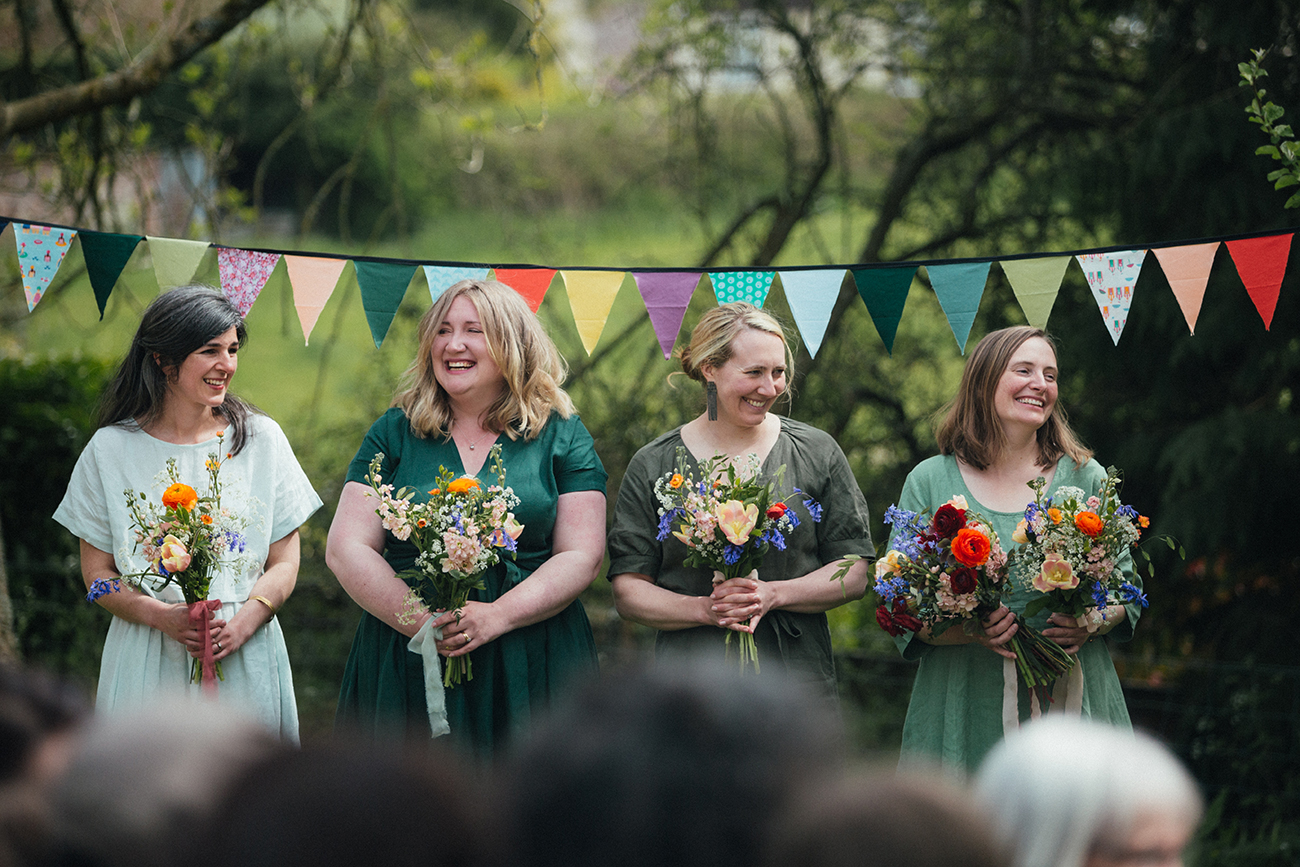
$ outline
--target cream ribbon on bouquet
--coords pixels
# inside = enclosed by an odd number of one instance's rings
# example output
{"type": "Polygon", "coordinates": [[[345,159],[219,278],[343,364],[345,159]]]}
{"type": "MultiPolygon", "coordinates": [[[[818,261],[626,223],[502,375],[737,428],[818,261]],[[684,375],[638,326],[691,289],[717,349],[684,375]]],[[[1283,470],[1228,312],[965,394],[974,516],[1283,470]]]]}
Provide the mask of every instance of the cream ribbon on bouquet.
{"type": "MultiPolygon", "coordinates": [[[[1053,687],[1052,706],[1065,714],[1081,716],[1083,689],[1083,660],[1076,653],[1073,665],[1066,676],[1057,679],[1053,687]]],[[[1004,734],[1020,728],[1018,708],[1018,677],[1014,660],[1004,658],[1003,670],[1004,678],[1003,704],[1002,705],[1004,734]]],[[[1092,610],[1076,621],[1091,633],[1096,633],[1104,619],[1096,610],[1092,610]]],[[[1036,719],[1052,708],[1042,708],[1034,690],[1030,690],[1031,719],[1036,719]]]]}
{"type": "Polygon", "coordinates": [[[435,643],[443,637],[441,628],[432,628],[433,618],[428,618],[408,644],[408,650],[422,656],[426,702],[432,739],[451,732],[447,718],[445,696],[441,667],[443,663],[435,643]]]}

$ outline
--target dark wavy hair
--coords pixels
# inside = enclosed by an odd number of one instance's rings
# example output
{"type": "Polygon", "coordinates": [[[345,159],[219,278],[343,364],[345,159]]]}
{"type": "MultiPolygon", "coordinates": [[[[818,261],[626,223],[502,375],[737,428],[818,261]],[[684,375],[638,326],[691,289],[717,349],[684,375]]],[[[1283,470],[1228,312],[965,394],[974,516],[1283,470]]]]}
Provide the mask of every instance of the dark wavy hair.
{"type": "MultiPolygon", "coordinates": [[[[137,429],[146,427],[161,415],[168,389],[168,369],[178,367],[190,354],[233,327],[241,347],[247,342],[247,333],[243,317],[233,303],[213,287],[195,284],[174,289],[159,295],[146,309],[127,353],[100,401],[97,428],[115,425],[137,429]]],[[[231,429],[228,452],[237,455],[246,444],[249,436],[248,415],[259,410],[228,392],[222,404],[213,408],[213,415],[227,420],[231,429]]]]}

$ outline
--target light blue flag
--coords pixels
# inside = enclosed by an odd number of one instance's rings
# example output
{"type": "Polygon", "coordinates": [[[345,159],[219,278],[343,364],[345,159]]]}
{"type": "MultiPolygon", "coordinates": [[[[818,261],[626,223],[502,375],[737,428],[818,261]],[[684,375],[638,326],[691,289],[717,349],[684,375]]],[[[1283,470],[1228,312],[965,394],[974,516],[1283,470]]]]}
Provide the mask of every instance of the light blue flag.
{"type": "Polygon", "coordinates": [[[816,357],[846,273],[845,269],[811,269],[779,272],[788,305],[811,356],[816,357]]]}
{"type": "Polygon", "coordinates": [[[441,295],[451,286],[463,280],[485,280],[489,269],[485,266],[476,267],[431,265],[422,265],[426,279],[432,303],[436,302],[441,295]]]}
{"type": "Polygon", "coordinates": [[[970,331],[982,297],[991,263],[987,261],[926,266],[929,279],[963,355],[970,331]]]}

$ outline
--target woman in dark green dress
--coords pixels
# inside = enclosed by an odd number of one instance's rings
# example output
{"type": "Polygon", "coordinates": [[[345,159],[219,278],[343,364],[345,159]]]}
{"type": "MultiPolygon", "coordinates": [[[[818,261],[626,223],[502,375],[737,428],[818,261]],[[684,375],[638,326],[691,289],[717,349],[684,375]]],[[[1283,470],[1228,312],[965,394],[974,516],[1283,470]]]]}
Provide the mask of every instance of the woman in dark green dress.
{"type": "Polygon", "coordinates": [[[450,661],[470,654],[473,678],[445,691],[450,739],[486,759],[577,677],[594,675],[597,666],[593,635],[578,596],[594,579],[604,557],[605,473],[591,439],[563,389],[564,363],[534,314],[512,288],[491,281],[464,281],[449,288],[420,320],[420,348],[390,409],[371,428],[351,465],[328,538],[326,561],[346,591],[365,610],[349,656],[340,693],[337,725],[374,736],[431,736],[422,659],[407,646],[428,619],[443,632],[436,651],[450,661]],[[480,473],[493,443],[499,443],[507,481],[521,501],[514,514],[524,526],[515,560],[506,559],[488,570],[484,585],[460,611],[420,615],[412,624],[401,621],[408,586],[395,575],[415,561],[417,549],[383,529],[365,479],[371,459],[382,452],[385,484],[427,492],[443,466],[457,475],[480,473]]]}
{"type": "Polygon", "coordinates": [[[867,561],[854,562],[841,583],[831,579],[846,555],[873,556],[866,503],[843,453],[831,436],[810,426],[769,412],[785,392],[791,361],[782,328],[769,314],[747,303],[724,304],[701,317],[680,357],[684,373],[705,385],[710,411],[647,444],[633,457],[621,484],[609,538],[611,582],[620,616],[658,629],[656,652],[659,657],[681,652],[712,654],[721,659],[729,630],[753,633],[762,673],[780,672],[831,698],[837,691],[826,610],[864,596],[868,575],[867,561]],[[788,535],[786,550],[769,550],[756,576],[731,579],[714,586],[711,569],[686,566],[687,546],[672,536],[658,542],[659,506],[654,493],[654,481],[675,470],[677,449],[685,449],[692,464],[723,454],[734,458],[754,454],[762,463],[760,478],[771,480],[784,465],[784,485],[800,488],[821,505],[822,520],[816,523],[799,497],[790,500],[802,523],[788,535]]]}

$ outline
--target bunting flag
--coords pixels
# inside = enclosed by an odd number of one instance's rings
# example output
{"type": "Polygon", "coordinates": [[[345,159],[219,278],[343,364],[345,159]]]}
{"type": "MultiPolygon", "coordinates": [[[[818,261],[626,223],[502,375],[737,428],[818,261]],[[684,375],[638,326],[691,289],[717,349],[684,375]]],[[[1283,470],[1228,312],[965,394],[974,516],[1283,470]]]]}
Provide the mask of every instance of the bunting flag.
{"type": "Polygon", "coordinates": [[[1287,234],[1228,241],[1226,244],[1245,287],[1264,323],[1266,330],[1270,329],[1288,259],[1293,234],[1287,234]]]}
{"type": "Polygon", "coordinates": [[[1071,260],[1069,256],[1006,260],[999,263],[1030,325],[1041,330],[1046,330],[1047,323],[1067,267],[1071,260]]]}
{"type": "Polygon", "coordinates": [[[331,296],[344,269],[348,263],[348,259],[285,255],[284,259],[296,309],[303,332],[305,345],[309,345],[309,337],[326,303],[331,296]]]}
{"type": "Polygon", "coordinates": [[[856,287],[889,354],[892,355],[892,347],[911,284],[918,266],[909,265],[900,267],[880,267],[851,269],[856,287]]]}
{"type": "Polygon", "coordinates": [[[1132,301],[1132,295],[1145,255],[1145,250],[1135,250],[1104,253],[1080,254],[1077,258],[1106,325],[1111,334],[1113,343],[1117,345],[1125,325],[1132,301]]]}
{"type": "Polygon", "coordinates": [[[137,247],[144,238],[140,235],[105,233],[83,229],[78,235],[88,275],[102,320],[105,312],[106,303],[122,271],[137,247]]]}
{"type": "Polygon", "coordinates": [[[691,298],[700,281],[700,272],[634,272],[633,276],[646,309],[665,359],[669,358],[691,298]]]}
{"type": "Polygon", "coordinates": [[[222,291],[235,305],[241,315],[246,316],[281,258],[280,254],[225,247],[219,247],[217,251],[219,276],[222,291]]]}
{"type": "Polygon", "coordinates": [[[366,318],[377,349],[381,346],[403,298],[416,271],[415,265],[379,261],[353,260],[366,318]]]}
{"type": "Polygon", "coordinates": [[[945,264],[927,266],[927,272],[933,289],[938,299],[963,355],[984,290],[991,262],[945,264]]]}
{"type": "Polygon", "coordinates": [[[719,271],[721,272],[708,272],[718,304],[737,302],[746,302],[762,308],[769,291],[775,271],[719,271]]]}
{"type": "Polygon", "coordinates": [[[155,277],[160,290],[165,290],[189,284],[192,280],[210,246],[208,241],[183,240],[152,236],[146,236],[148,247],[152,257],[155,277]]]}
{"type": "Polygon", "coordinates": [[[485,280],[489,270],[483,266],[476,267],[429,265],[422,265],[430,295],[431,303],[436,302],[443,293],[454,284],[466,280],[485,280]]]}
{"type": "Polygon", "coordinates": [[[537,313],[557,271],[549,268],[527,268],[523,269],[495,269],[495,279],[512,287],[526,299],[532,312],[537,313]]]}
{"type": "Polygon", "coordinates": [[[1194,334],[1213,262],[1219,246],[1219,241],[1209,243],[1152,249],[1189,327],[1189,333],[1194,334]]]}
{"type": "Polygon", "coordinates": [[[618,292],[626,275],[623,271],[580,271],[560,271],[565,285],[574,319],[585,350],[589,356],[599,339],[618,292]]]}
{"type": "Polygon", "coordinates": [[[15,224],[14,236],[18,255],[18,262],[29,312],[39,303],[62,262],[76,234],[74,230],[29,223],[15,224]]]}
{"type": "Polygon", "coordinates": [[[779,274],[792,315],[811,356],[815,358],[820,346],[838,295],[847,273],[842,269],[781,270],[779,274]]]}

